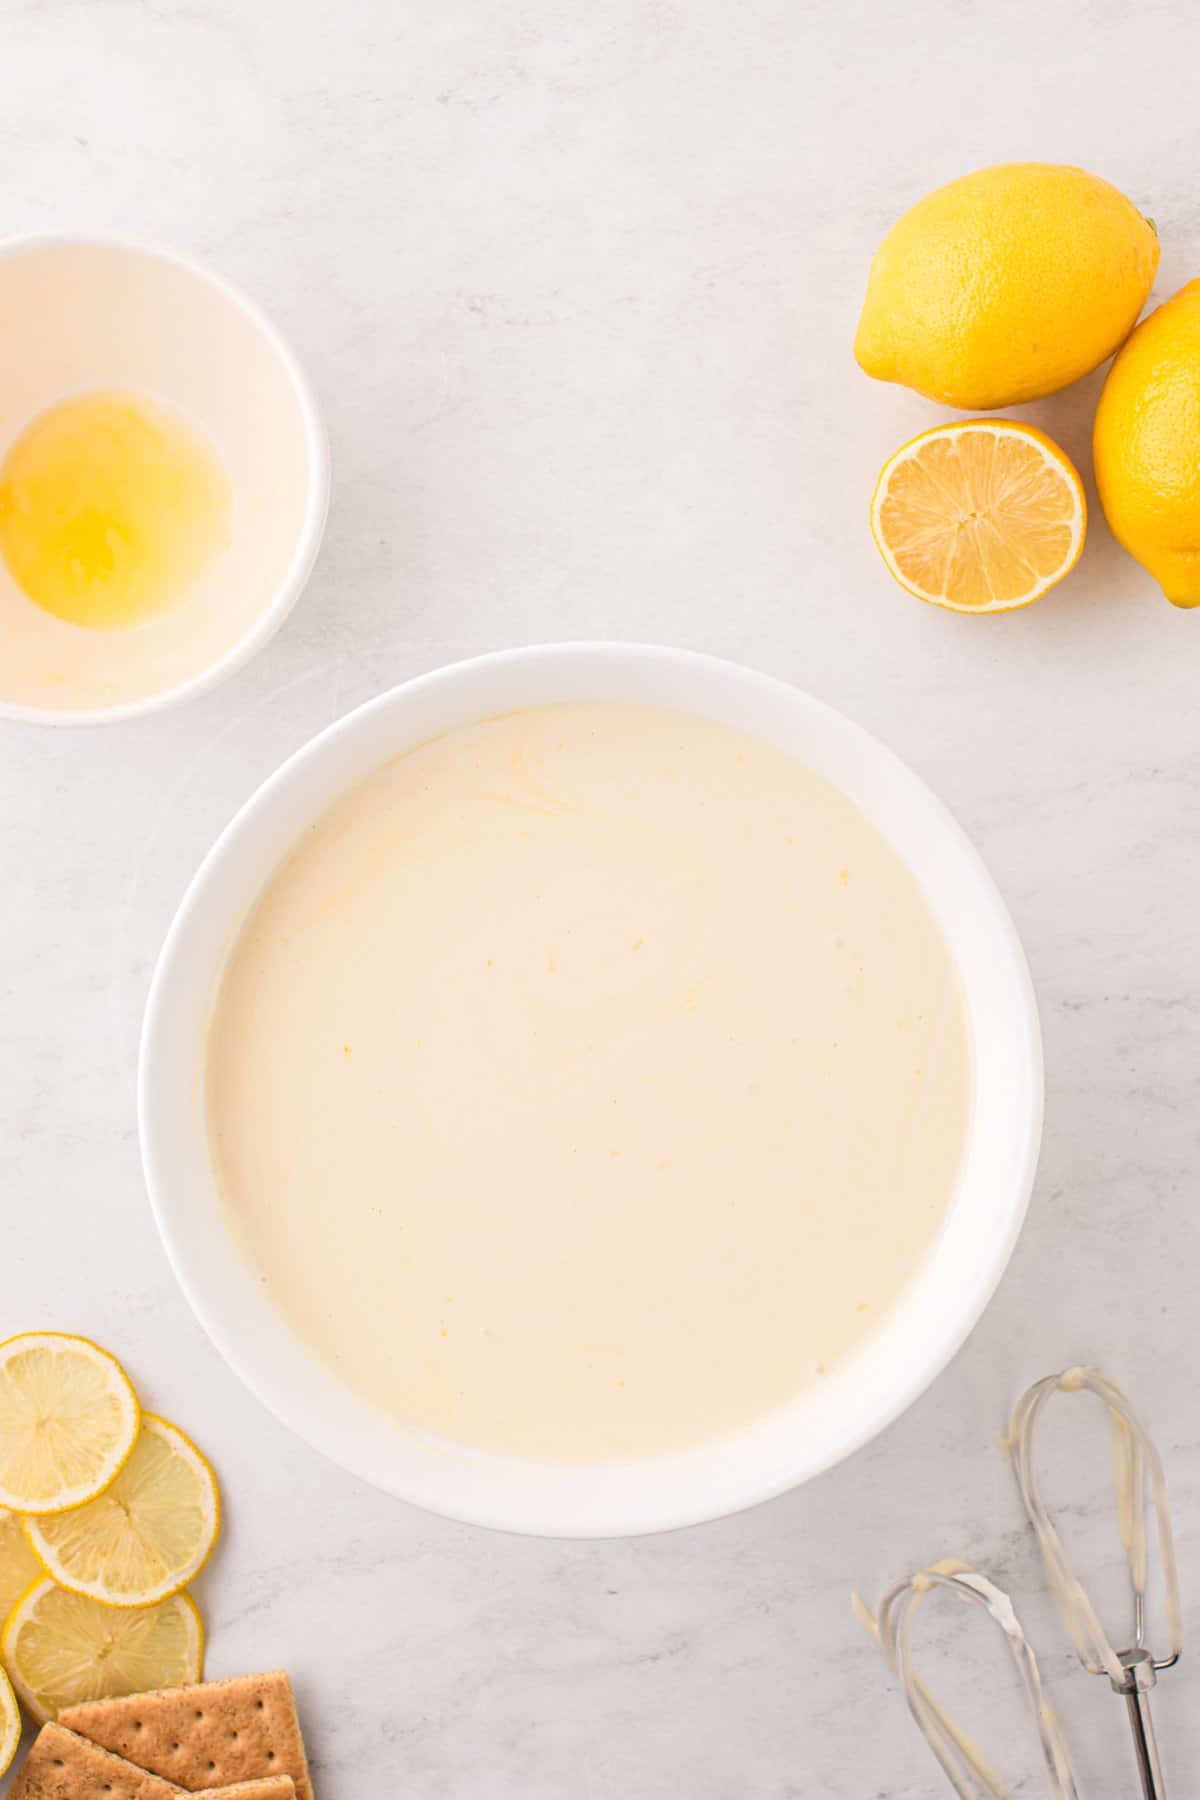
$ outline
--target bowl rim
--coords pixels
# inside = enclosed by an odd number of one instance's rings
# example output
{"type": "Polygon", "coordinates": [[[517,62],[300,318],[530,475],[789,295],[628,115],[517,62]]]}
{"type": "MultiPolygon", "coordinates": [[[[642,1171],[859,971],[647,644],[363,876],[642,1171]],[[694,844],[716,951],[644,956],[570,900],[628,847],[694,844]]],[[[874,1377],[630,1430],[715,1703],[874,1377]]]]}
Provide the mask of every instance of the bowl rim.
{"type": "Polygon", "coordinates": [[[331,461],[328,435],[315,387],[287,335],[247,290],[215,268],[190,254],[130,234],[55,229],[14,234],[0,238],[0,261],[43,250],[77,248],[125,251],[168,264],[217,291],[242,311],[282,364],[300,408],[309,477],[309,491],[302,525],[289,565],[269,603],[236,643],[186,681],[127,702],[92,708],[43,707],[0,699],[0,719],[48,727],[87,729],[144,718],[205,694],[235,674],[267,644],[287,619],[307,584],[319,552],[327,522],[331,488],[331,461]]]}
{"type": "MultiPolygon", "coordinates": [[[[168,1260],[199,1322],[227,1363],[271,1413],[314,1449],[383,1491],[460,1522],[528,1535],[592,1539],[658,1533],[720,1518],[778,1496],[841,1462],[884,1431],[934,1382],[971,1334],[1005,1272],[1027,1214],[1040,1150],[1044,1103],[1042,1043],[1035,991],[1019,937],[1001,895],[975,846],[946,806],[907,764],[870,732],[806,691],[740,664],[696,652],[649,644],[583,641],[546,644],[494,652],[448,664],[388,689],[319,731],[284,761],[243,803],[206,853],[177,908],[154,971],[145,1012],[138,1067],[138,1122],[146,1186],[168,1260]],[[171,1147],[163,1140],[172,1008],[196,923],[222,870],[280,802],[336,749],[394,709],[411,710],[454,685],[530,669],[578,666],[656,669],[695,679],[678,697],[678,710],[712,717],[694,691],[706,681],[738,684],[779,706],[807,713],[872,759],[881,782],[898,783],[918,805],[972,883],[1011,989],[1021,1106],[1012,1119],[1009,1203],[982,1254],[957,1273],[954,1316],[938,1322],[933,1353],[913,1364],[856,1426],[814,1456],[798,1443],[794,1458],[754,1451],[753,1439],[779,1427],[783,1414],[674,1456],[620,1464],[540,1464],[493,1457],[424,1438],[419,1472],[397,1479],[388,1456],[363,1436],[379,1435],[380,1418],[342,1388],[336,1419],[315,1389],[318,1365],[296,1337],[291,1339],[293,1367],[280,1376],[231,1305],[195,1271],[186,1238],[193,1225],[172,1198],[171,1147]],[[654,1472],[686,1465],[708,1466],[711,1491],[670,1480],[671,1497],[618,1494],[614,1502],[586,1494],[581,1478],[614,1471],[641,1472],[643,1489],[654,1490],[654,1472]],[[520,1471],[529,1492],[493,1491],[488,1471],[520,1471]],[[748,1447],[743,1476],[729,1476],[743,1440],[748,1447]],[[324,1422],[315,1424],[313,1406],[324,1406],[324,1422]],[[543,1483],[553,1497],[529,1497],[543,1483]]],[[[212,998],[227,951],[245,914],[244,907],[209,967],[212,998]]],[[[400,750],[384,750],[337,790],[343,792],[400,750]]],[[[854,1381],[857,1354],[837,1370],[836,1381],[854,1381]]],[[[889,1319],[863,1348],[883,1343],[893,1328],[889,1319]]],[[[460,722],[507,709],[502,705],[464,713],[460,722]]],[[[395,1439],[421,1437],[387,1420],[395,1439]]],[[[262,889],[258,878],[245,898],[248,906],[262,889]]],[[[323,812],[326,801],[308,809],[309,822],[323,812]]],[[[256,1291],[261,1312],[275,1311],[256,1291]]]]}

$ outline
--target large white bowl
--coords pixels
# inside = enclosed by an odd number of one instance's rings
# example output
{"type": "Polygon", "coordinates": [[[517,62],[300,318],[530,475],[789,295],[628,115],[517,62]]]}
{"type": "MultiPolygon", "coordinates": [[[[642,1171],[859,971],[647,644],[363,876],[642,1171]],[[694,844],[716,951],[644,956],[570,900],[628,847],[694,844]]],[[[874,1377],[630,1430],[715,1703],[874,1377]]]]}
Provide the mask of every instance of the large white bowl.
{"type": "Polygon", "coordinates": [[[222,276],[178,254],[131,241],[47,234],[0,241],[0,457],[38,415],[67,396],[95,389],[131,390],[179,409],[217,450],[233,493],[232,542],[185,603],[135,627],[94,631],[60,620],[25,597],[0,557],[0,717],[58,726],[106,724],[137,717],[197,696],[235,672],[276,633],[304,588],[322,540],[329,497],[329,456],[315,392],[282,333],[253,301],[222,276]]]}
{"type": "Polygon", "coordinates": [[[977,852],[939,801],[889,750],[842,715],[790,686],[738,666],[671,649],[602,644],[540,647],[497,654],[445,668],[384,694],[321,733],[265,783],[225,830],[196,875],[168,934],[150,993],[142,1043],[139,1096],[142,1149],[150,1195],[170,1260],[197,1315],[221,1352],[263,1403],[311,1444],[377,1486],[443,1515],[498,1528],[555,1536],[605,1536],[658,1531],[716,1517],[773,1496],[821,1472],[872,1438],[920,1394],[958,1349],[984,1309],[1010,1257],[1027,1207],[1040,1139],[1043,1076],[1036,1003],[1022,950],[1007,912],[977,852]],[[953,950],[965,989],[974,1061],[974,1100],[964,1161],[947,1221],[924,1266],[874,1338],[812,1393],[754,1425],[683,1453],[624,1463],[555,1466],[472,1452],[395,1424],[348,1391],[302,1346],[243,1265],[224,1222],[209,1155],[204,1108],[206,1029],[226,953],[258,891],[299,835],[344,791],[397,753],[456,725],[525,706],[570,701],[620,700],[677,708],[750,732],[804,761],[849,796],[896,847],[919,879],[953,950]]]}

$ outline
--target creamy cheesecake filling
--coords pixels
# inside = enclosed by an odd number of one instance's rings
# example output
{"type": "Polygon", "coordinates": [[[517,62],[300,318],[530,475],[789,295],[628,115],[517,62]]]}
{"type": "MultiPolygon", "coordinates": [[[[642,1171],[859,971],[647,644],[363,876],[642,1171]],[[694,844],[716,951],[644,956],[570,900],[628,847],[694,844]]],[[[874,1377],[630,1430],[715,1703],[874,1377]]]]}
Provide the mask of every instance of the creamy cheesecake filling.
{"type": "Polygon", "coordinates": [[[964,1144],[971,1090],[967,1020],[958,975],[936,920],[908,867],[844,795],[786,754],[714,722],[655,708],[599,703],[544,706],[447,732],[380,769],[319,818],[269,882],[232,948],[215,1008],[208,1057],[209,1134],[231,1227],[246,1258],[294,1329],[351,1388],[391,1416],[459,1443],[521,1457],[582,1461],[650,1456],[707,1440],[791,1402],[870,1336],[925,1257],[947,1211],[964,1144]]]}

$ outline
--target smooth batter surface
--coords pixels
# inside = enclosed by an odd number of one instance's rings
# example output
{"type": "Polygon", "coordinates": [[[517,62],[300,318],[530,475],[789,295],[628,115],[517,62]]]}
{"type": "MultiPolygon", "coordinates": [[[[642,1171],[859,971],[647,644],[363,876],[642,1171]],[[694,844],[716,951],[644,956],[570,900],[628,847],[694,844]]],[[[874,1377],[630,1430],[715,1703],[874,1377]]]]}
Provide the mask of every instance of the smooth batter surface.
{"type": "Polygon", "coordinates": [[[218,999],[209,1048],[209,1131],[232,1225],[245,1254],[295,1329],[350,1386],[389,1413],[464,1444],[522,1456],[574,1461],[649,1455],[703,1441],[792,1400],[870,1333],[929,1248],[950,1200],[970,1108],[969,1044],[957,974],[938,927],[910,872],[846,798],[788,756],[739,733],[686,715],[619,704],[562,704],[453,730],[383,768],[326,813],[271,880],[233,947],[218,999]]]}

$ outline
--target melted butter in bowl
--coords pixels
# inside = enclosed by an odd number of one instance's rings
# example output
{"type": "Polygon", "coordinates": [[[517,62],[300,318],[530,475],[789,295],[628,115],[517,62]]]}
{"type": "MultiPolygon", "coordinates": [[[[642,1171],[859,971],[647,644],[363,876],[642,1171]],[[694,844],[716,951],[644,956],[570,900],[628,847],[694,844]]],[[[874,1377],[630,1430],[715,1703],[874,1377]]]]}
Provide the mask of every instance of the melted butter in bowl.
{"type": "Polygon", "coordinates": [[[108,723],[160,709],[202,691],[238,668],[282,623],[305,583],[321,541],[328,494],[328,455],[314,395],[290,350],[265,315],[220,276],[173,254],[119,241],[34,237],[0,242],[0,694],[0,716],[49,725],[108,723]]]}
{"type": "Polygon", "coordinates": [[[207,1129],[227,1218],[244,1258],[294,1331],[343,1383],[389,1418],[479,1451],[560,1463],[646,1458],[702,1444],[786,1406],[837,1368],[880,1327],[931,1251],[951,1202],[972,1111],[970,1034],[958,968],[910,868],[847,797],[792,756],[722,724],[657,707],[610,702],[544,705],[451,730],[378,769],[321,816],[267,883],[227,957],[207,1046],[207,1129]]]}
{"type": "Polygon", "coordinates": [[[64,623],[91,629],[118,629],[138,626],[181,603],[230,545],[232,500],[228,478],[216,453],[182,413],[146,397],[119,390],[72,395],[39,415],[18,438],[0,465],[0,554],[22,593],[64,623]]]}

